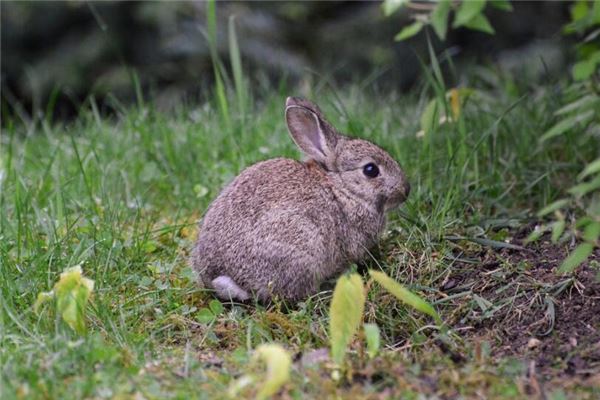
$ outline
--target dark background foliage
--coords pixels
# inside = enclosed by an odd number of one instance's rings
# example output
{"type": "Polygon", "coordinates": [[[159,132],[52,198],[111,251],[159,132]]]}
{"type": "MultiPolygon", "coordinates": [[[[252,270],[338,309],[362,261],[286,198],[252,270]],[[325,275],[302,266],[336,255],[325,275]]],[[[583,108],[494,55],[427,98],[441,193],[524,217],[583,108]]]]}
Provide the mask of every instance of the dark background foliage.
{"type": "MultiPolygon", "coordinates": [[[[134,99],[134,82],[138,79],[144,92],[150,92],[159,106],[169,106],[185,99],[196,101],[205,97],[213,79],[212,66],[206,38],[206,2],[1,2],[2,26],[2,52],[1,75],[3,114],[17,105],[34,112],[51,108],[58,117],[71,117],[86,97],[93,93],[107,110],[114,101],[127,102],[134,99]],[[113,101],[106,101],[109,93],[113,101]]],[[[358,80],[390,90],[406,90],[413,85],[420,71],[419,55],[425,57],[427,34],[422,34],[406,42],[394,42],[393,37],[409,20],[408,9],[389,18],[384,17],[380,2],[335,1],[331,2],[217,2],[219,53],[227,61],[227,33],[228,17],[235,15],[244,67],[254,86],[285,80],[294,84],[312,84],[325,81],[335,85],[358,80]]],[[[568,19],[568,2],[514,2],[514,12],[507,12],[491,9],[485,11],[498,33],[494,36],[463,29],[452,30],[443,46],[430,34],[438,50],[448,48],[460,67],[461,60],[498,61],[498,65],[513,68],[532,62],[543,66],[543,73],[563,74],[570,55],[559,31],[568,19]]]]}

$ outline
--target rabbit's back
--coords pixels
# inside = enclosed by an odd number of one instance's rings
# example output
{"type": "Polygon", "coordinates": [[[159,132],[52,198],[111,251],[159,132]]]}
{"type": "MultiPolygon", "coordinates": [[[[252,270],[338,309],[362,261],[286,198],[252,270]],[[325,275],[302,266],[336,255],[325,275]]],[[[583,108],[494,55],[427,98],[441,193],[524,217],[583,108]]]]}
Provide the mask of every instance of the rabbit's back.
{"type": "Polygon", "coordinates": [[[336,206],[334,196],[327,186],[327,176],[317,167],[290,159],[278,158],[257,163],[247,168],[228,185],[211,205],[204,216],[201,228],[201,233],[219,232],[223,239],[235,237],[247,230],[254,230],[261,224],[268,223],[268,218],[288,214],[306,215],[312,218],[330,220],[321,211],[328,208],[333,208],[329,214],[334,213],[336,206]]]}

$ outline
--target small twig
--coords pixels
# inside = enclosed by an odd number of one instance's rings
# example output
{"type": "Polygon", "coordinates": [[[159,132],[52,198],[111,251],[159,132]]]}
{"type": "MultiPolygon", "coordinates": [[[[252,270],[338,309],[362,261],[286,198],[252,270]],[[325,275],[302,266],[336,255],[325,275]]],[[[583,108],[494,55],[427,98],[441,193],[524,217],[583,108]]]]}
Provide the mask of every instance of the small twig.
{"type": "Polygon", "coordinates": [[[433,3],[420,3],[410,2],[405,6],[408,8],[413,10],[422,11],[433,11],[435,8],[437,4],[433,3]]]}

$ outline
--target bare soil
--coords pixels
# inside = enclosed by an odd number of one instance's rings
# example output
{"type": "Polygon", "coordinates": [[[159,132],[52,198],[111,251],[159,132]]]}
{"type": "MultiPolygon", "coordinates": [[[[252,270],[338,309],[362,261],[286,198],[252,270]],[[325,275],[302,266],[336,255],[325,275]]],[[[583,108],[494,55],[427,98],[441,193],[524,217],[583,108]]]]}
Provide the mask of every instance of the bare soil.
{"type": "Polygon", "coordinates": [[[447,296],[468,292],[467,296],[457,298],[449,303],[450,323],[469,341],[489,342],[492,357],[512,356],[527,361],[530,371],[545,380],[570,377],[597,380],[600,375],[600,249],[596,249],[592,256],[571,275],[560,275],[555,272],[562,261],[575,248],[573,244],[554,244],[546,237],[533,244],[526,245],[522,242],[527,232],[518,232],[510,243],[526,247],[522,250],[506,248],[482,251],[470,257],[474,259],[481,259],[481,263],[458,263],[440,288],[447,296]]]}

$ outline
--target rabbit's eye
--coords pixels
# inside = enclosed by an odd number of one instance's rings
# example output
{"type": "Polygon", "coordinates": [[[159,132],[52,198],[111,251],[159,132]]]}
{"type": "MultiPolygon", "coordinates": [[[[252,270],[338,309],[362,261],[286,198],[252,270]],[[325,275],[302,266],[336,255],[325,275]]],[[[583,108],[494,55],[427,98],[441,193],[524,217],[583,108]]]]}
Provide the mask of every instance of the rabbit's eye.
{"type": "Polygon", "coordinates": [[[379,174],[379,168],[373,163],[368,163],[370,164],[366,164],[363,168],[363,174],[370,178],[374,178],[378,176],[379,174]]]}

